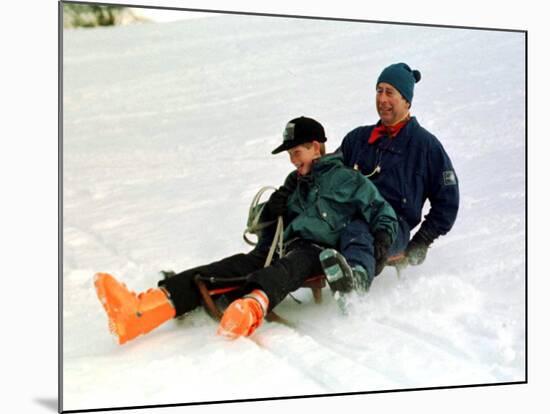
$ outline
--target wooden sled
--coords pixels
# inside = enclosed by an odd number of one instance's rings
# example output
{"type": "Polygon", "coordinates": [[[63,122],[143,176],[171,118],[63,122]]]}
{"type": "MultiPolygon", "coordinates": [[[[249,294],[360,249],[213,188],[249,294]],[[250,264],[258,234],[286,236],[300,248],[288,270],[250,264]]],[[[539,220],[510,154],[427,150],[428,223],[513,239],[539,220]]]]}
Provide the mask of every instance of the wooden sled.
{"type": "MultiPolygon", "coordinates": [[[[201,279],[199,274],[195,278],[195,283],[201,294],[203,305],[209,315],[214,319],[219,321],[223,315],[223,311],[218,308],[213,298],[217,296],[237,290],[240,286],[235,286],[220,288],[208,289],[205,283],[201,279]]],[[[320,304],[322,301],[322,289],[325,287],[327,283],[324,275],[319,275],[307,279],[302,286],[311,289],[316,304],[320,304]]],[[[277,321],[281,318],[273,312],[271,312],[265,317],[269,321],[277,321]]]]}
{"type": "MultiPolygon", "coordinates": [[[[213,298],[214,297],[237,290],[240,286],[234,286],[209,289],[198,274],[195,278],[195,283],[201,294],[203,305],[209,315],[216,320],[221,320],[223,313],[216,304],[213,298]]],[[[313,297],[316,304],[322,303],[322,289],[327,285],[326,276],[322,274],[307,279],[302,285],[303,288],[310,288],[312,292],[313,297]]],[[[386,265],[395,267],[399,276],[402,269],[407,266],[407,257],[403,254],[399,254],[394,256],[389,257],[386,265]]],[[[281,318],[273,312],[266,316],[267,321],[277,321],[281,318]]]]}

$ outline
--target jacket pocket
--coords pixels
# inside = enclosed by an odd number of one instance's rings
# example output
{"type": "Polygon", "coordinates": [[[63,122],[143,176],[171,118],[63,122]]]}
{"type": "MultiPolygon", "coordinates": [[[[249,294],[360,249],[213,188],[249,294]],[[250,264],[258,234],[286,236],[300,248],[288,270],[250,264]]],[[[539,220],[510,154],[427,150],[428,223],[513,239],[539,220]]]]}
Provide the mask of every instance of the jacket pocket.
{"type": "Polygon", "coordinates": [[[401,177],[401,196],[400,205],[406,217],[412,218],[416,221],[421,219],[424,195],[424,176],[420,170],[412,170],[414,171],[409,171],[407,176],[401,177]]]}
{"type": "Polygon", "coordinates": [[[327,197],[319,197],[319,198],[316,204],[316,210],[319,218],[328,224],[331,230],[339,232],[349,223],[349,218],[352,214],[352,212],[349,205],[344,203],[340,204],[334,199],[327,197]]]}

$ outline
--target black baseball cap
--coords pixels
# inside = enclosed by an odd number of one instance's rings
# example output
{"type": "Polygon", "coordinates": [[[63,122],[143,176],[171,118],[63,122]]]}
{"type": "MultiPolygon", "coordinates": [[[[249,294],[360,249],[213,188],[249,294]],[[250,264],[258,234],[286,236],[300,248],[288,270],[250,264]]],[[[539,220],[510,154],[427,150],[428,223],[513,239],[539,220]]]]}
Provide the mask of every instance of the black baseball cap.
{"type": "Polygon", "coordinates": [[[314,119],[302,116],[303,117],[296,118],[288,122],[283,133],[283,143],[278,147],[272,151],[272,154],[276,154],[302,144],[313,141],[324,142],[327,140],[323,126],[314,119]]]}

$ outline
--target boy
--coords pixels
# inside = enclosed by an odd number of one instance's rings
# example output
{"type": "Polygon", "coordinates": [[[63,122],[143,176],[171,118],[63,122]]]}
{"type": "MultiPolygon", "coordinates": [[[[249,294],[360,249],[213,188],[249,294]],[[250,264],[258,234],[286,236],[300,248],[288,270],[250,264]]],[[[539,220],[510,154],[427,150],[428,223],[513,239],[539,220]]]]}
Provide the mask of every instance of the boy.
{"type": "Polygon", "coordinates": [[[338,260],[342,258],[332,249],[339,247],[341,232],[354,217],[360,216],[369,223],[373,231],[385,231],[391,239],[395,237],[397,222],[394,212],[369,181],[358,172],[345,168],[339,156],[324,156],[325,133],[321,124],[311,118],[301,117],[290,121],[285,128],[283,144],[274,150],[274,154],[287,150],[296,170],[288,176],[285,185],[271,196],[265,207],[265,218],[277,218],[283,204],[285,208],[284,219],[286,226],[284,233],[285,255],[263,268],[271,239],[271,228],[261,237],[257,247],[247,254],[237,254],[213,263],[184,271],[158,283],[159,287],[137,295],[108,274],[97,274],[95,278],[96,291],[108,315],[111,331],[117,335],[121,344],[151,330],[170,319],[182,315],[200,305],[200,294],[194,282],[195,274],[205,276],[229,285],[240,279],[242,283],[236,299],[227,307],[220,322],[218,334],[231,338],[251,335],[261,324],[265,316],[291,292],[299,288],[307,278],[324,272],[321,259],[326,270],[337,269],[329,279],[331,286],[341,284],[343,279],[338,260]]]}

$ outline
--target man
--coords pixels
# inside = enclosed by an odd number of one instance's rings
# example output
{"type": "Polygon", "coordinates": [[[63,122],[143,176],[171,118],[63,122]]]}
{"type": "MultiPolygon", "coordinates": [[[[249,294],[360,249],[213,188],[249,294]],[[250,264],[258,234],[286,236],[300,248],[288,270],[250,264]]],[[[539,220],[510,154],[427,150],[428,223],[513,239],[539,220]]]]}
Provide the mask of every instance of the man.
{"type": "Polygon", "coordinates": [[[421,74],[403,62],[387,66],[381,73],[376,83],[376,106],[380,119],[375,125],[361,126],[351,131],[344,137],[340,149],[345,165],[360,171],[374,183],[383,197],[389,202],[397,214],[399,222],[398,236],[392,244],[385,234],[369,234],[367,224],[362,220],[354,220],[342,236],[341,253],[350,261],[359,261],[362,252],[369,249],[368,243],[362,244],[361,238],[373,238],[376,262],[376,275],[381,272],[389,255],[404,252],[410,264],[417,265],[424,262],[428,249],[437,238],[451,230],[456,218],[459,205],[459,195],[458,180],[450,159],[439,140],[420,125],[416,118],[410,114],[415,85],[421,78],[421,74]],[[430,203],[430,209],[413,238],[409,241],[411,230],[422,221],[422,209],[427,199],[430,203]]]}

